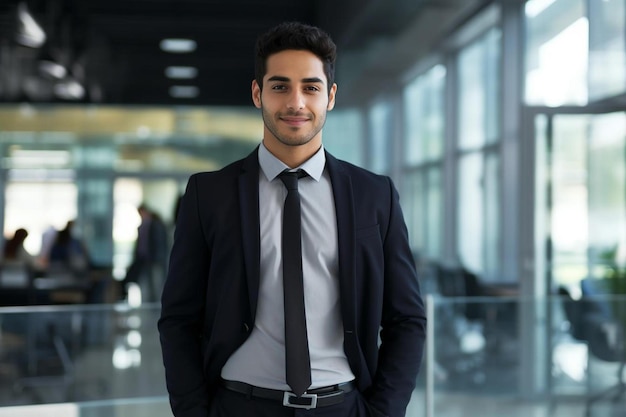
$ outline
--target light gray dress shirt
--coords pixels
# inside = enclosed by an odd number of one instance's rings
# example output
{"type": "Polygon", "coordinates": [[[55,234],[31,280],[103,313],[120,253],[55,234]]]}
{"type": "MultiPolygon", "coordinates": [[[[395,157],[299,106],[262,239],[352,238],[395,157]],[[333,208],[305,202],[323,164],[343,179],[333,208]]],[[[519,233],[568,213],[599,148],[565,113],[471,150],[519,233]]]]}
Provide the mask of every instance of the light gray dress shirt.
{"type": "MultiPolygon", "coordinates": [[[[299,167],[307,172],[308,176],[298,180],[301,197],[303,269],[307,325],[312,373],[312,388],[337,384],[355,379],[343,350],[343,327],[340,306],[338,274],[338,256],[336,214],[330,179],[325,167],[325,154],[322,146],[316,154],[299,167]]],[[[259,297],[255,324],[247,341],[231,356],[222,370],[222,377],[227,380],[242,381],[256,386],[282,390],[290,390],[285,380],[284,325],[281,245],[283,205],[287,192],[282,182],[277,176],[288,167],[274,156],[261,144],[259,148],[259,206],[261,249],[259,297]]]]}

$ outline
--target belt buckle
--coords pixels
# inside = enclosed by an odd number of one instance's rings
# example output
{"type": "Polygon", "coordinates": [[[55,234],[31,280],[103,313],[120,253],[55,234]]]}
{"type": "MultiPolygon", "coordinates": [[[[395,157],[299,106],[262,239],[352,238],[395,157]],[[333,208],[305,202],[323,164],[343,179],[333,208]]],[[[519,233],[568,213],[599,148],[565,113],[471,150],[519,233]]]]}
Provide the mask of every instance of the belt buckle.
{"type": "Polygon", "coordinates": [[[290,392],[284,392],[283,401],[283,406],[295,408],[309,409],[313,409],[317,407],[317,394],[306,394],[306,393],[299,397],[295,394],[290,392]],[[297,398],[310,398],[310,404],[295,404],[290,402],[289,399],[294,397],[297,398]]]}

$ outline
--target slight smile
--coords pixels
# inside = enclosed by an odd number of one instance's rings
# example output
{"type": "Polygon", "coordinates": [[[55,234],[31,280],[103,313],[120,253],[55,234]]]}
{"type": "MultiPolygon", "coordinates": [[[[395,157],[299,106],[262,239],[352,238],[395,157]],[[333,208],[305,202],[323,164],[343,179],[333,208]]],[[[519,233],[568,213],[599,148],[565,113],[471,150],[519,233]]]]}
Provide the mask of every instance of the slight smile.
{"type": "Polygon", "coordinates": [[[304,117],[282,116],[284,117],[280,117],[280,120],[287,124],[291,126],[298,127],[304,125],[307,121],[308,123],[309,119],[305,117],[304,117]]]}

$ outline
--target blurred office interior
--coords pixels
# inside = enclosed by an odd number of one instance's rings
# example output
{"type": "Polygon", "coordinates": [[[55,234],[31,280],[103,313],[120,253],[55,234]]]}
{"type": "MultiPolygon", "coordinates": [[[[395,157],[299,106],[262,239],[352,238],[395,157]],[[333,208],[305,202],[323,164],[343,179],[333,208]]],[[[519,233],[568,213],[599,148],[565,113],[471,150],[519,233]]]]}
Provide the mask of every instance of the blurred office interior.
{"type": "Polygon", "coordinates": [[[398,188],[430,316],[427,354],[407,417],[500,416],[626,416],[625,330],[626,316],[626,0],[270,0],[262,3],[249,0],[2,0],[0,8],[0,222],[6,243],[19,228],[27,231],[24,247],[34,260],[27,272],[3,258],[0,272],[0,416],[44,415],[77,417],[170,416],[156,330],[159,304],[144,300],[139,285],[122,286],[137,237],[140,203],[148,204],[173,234],[176,204],[191,173],[219,168],[251,152],[260,141],[263,121],[250,99],[255,36],[283,20],[297,20],[324,27],[338,43],[337,108],[329,113],[324,132],[324,146],[336,156],[393,178],[398,188]],[[81,270],[58,271],[44,257],[50,231],[60,231],[69,223],[89,254],[81,270]]]}

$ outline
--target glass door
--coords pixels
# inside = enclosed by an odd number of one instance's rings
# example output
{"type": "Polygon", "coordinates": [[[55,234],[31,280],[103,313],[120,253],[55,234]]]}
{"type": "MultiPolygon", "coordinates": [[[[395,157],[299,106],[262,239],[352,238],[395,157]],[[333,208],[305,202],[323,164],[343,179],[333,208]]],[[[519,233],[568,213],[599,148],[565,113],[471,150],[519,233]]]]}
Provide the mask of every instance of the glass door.
{"type": "MultiPolygon", "coordinates": [[[[613,267],[626,265],[626,112],[608,110],[593,112],[579,110],[545,109],[534,114],[535,140],[535,221],[536,263],[540,266],[537,272],[535,285],[547,294],[557,294],[566,289],[574,299],[581,297],[584,279],[588,283],[595,279],[604,279],[613,267]]],[[[551,346],[547,369],[553,394],[577,395],[585,393],[591,384],[589,367],[593,356],[585,343],[576,339],[570,330],[562,325],[570,320],[564,307],[560,308],[558,303],[547,303],[545,336],[551,346]]]]}
{"type": "Polygon", "coordinates": [[[614,263],[623,264],[626,260],[626,112],[619,111],[593,114],[564,113],[538,114],[535,119],[537,138],[537,166],[538,180],[544,183],[537,186],[536,211],[545,235],[546,286],[549,294],[561,285],[576,291],[581,280],[587,278],[602,278],[607,268],[614,263]]]}

